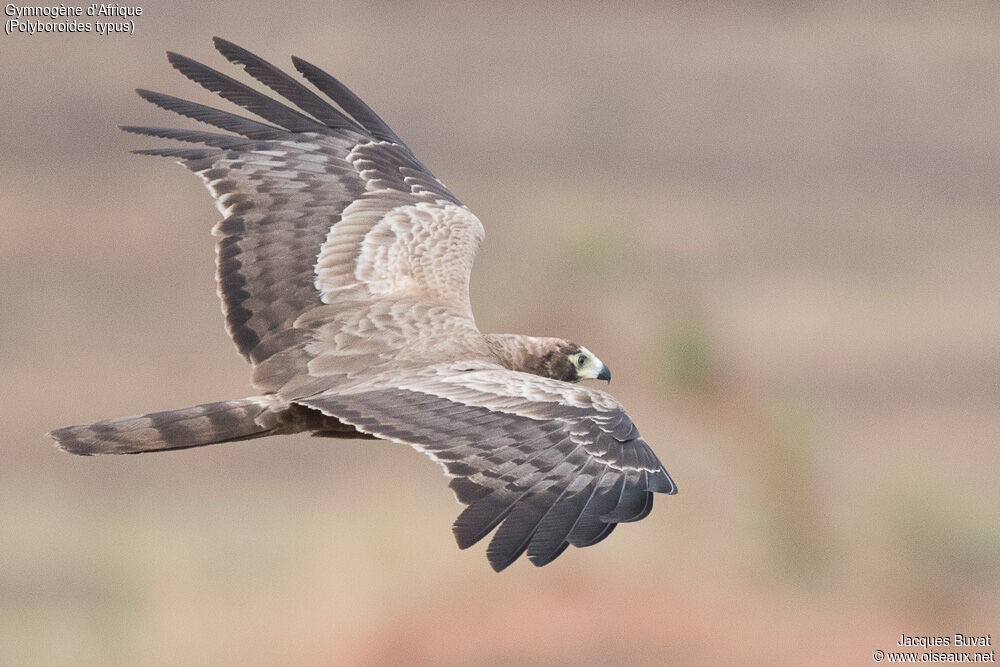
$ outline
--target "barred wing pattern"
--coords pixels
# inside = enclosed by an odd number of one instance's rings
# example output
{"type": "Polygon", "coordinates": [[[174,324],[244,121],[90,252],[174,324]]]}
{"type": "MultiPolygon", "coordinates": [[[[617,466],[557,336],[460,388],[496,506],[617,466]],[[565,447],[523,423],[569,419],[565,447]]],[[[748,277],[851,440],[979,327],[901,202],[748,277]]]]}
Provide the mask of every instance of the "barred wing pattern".
{"type": "MultiPolygon", "coordinates": [[[[265,123],[153,91],[137,90],[141,97],[160,107],[237,134],[152,127],[123,126],[125,131],[203,145],[197,148],[161,148],[135,151],[141,154],[173,157],[203,178],[224,218],[212,232],[217,236],[217,281],[229,330],[239,351],[256,367],[280,352],[300,349],[310,340],[310,328],[294,325],[302,315],[333,300],[326,292],[341,290],[347,298],[375,300],[369,283],[386,292],[384,265],[387,250],[412,250],[402,238],[394,249],[384,233],[381,248],[370,233],[391,211],[397,229],[405,226],[412,237],[436,232],[442,251],[456,247],[469,255],[464,262],[438,262],[432,245],[425,260],[457,274],[447,278],[467,290],[456,298],[468,312],[467,279],[482,232],[481,224],[412,154],[385,123],[346,87],[305,61],[294,59],[295,67],[352,117],[346,115],[288,75],[233,43],[215,38],[216,47],[231,62],[243,65],[249,74],[311,115],[307,115],[188,57],[169,52],[168,59],[186,77],[273,124],[265,123]],[[358,280],[357,264],[367,259],[367,275],[358,280]]],[[[271,383],[263,374],[255,384],[262,389],[275,392],[288,377],[287,372],[271,383]]],[[[281,359],[303,373],[309,355],[304,352],[281,359]]]]}
{"type": "Polygon", "coordinates": [[[677,488],[619,403],[603,391],[501,367],[473,321],[468,292],[472,263],[484,234],[481,222],[420,163],[400,139],[365,103],[330,75],[295,57],[295,68],[334,104],[282,71],[231,42],[215,38],[218,51],[290,105],[184,56],[168,53],[169,62],[186,77],[262,119],[250,118],[145,89],[137,92],[152,104],[218,128],[224,132],[124,126],[127,131],[196,145],[135,151],[174,158],[204,180],[224,218],[216,227],[218,288],[229,330],[238,349],[254,367],[254,382],[264,396],[54,431],[62,447],[77,453],[129,453],[178,448],[301,430],[337,437],[378,437],[412,445],[443,465],[460,502],[468,506],[453,525],[460,548],[469,547],[496,529],[486,553],[492,566],[500,571],[525,552],[535,565],[546,565],[570,545],[589,546],[606,537],[619,522],[636,521],[650,513],[654,492],[673,494],[677,488]]]}
{"type": "Polygon", "coordinates": [[[391,386],[370,388],[350,394],[331,392],[300,401],[364,432],[412,445],[443,465],[452,480],[450,485],[461,503],[468,505],[452,527],[461,549],[473,545],[499,526],[486,551],[490,564],[499,572],[525,552],[536,566],[548,564],[570,545],[585,547],[601,541],[620,522],[639,521],[651,512],[654,492],[677,493],[675,484],[618,402],[603,391],[497,367],[444,364],[393,378],[391,386]]]}

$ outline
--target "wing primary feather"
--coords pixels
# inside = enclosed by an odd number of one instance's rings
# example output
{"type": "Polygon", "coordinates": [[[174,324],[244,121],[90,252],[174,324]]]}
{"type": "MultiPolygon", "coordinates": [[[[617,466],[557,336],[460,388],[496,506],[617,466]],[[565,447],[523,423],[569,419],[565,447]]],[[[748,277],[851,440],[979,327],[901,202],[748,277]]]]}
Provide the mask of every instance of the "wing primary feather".
{"type": "Polygon", "coordinates": [[[629,469],[625,473],[625,481],[620,500],[615,508],[600,518],[604,521],[611,522],[624,522],[632,520],[644,510],[648,493],[640,484],[643,471],[629,469]]]}
{"type": "Polygon", "coordinates": [[[520,501],[504,522],[492,539],[487,550],[487,558],[495,571],[500,572],[514,562],[528,547],[539,526],[565,495],[572,480],[568,482],[564,480],[551,481],[547,487],[533,492],[527,497],[520,501]],[[558,494],[553,500],[549,500],[559,487],[558,494]]]}
{"type": "MultiPolygon", "coordinates": [[[[600,473],[582,490],[576,494],[575,503],[571,500],[564,501],[564,511],[559,514],[551,514],[543,521],[528,547],[528,556],[533,564],[540,567],[546,565],[560,555],[569,544],[568,537],[578,524],[594,496],[601,481],[609,468],[609,464],[605,464],[600,473]]],[[[594,463],[598,463],[595,459],[590,460],[594,463]]],[[[584,474],[585,468],[579,474],[584,474]]]]}
{"type": "Polygon", "coordinates": [[[658,470],[650,474],[649,479],[649,487],[652,492],[664,493],[668,495],[674,495],[678,492],[676,484],[664,467],[661,464],[658,470]]]}
{"type": "Polygon", "coordinates": [[[198,143],[219,148],[233,148],[239,146],[246,146],[248,143],[245,137],[194,130],[139,126],[133,126],[121,125],[118,129],[134,134],[171,139],[191,143],[198,143]]]}
{"type": "Polygon", "coordinates": [[[293,56],[292,60],[295,67],[303,76],[340,106],[349,115],[369,132],[375,138],[405,145],[402,141],[382,119],[364,102],[346,86],[323,70],[300,58],[293,56]]]}
{"type": "Polygon", "coordinates": [[[183,75],[210,91],[292,132],[317,132],[333,134],[331,128],[228,76],[185,56],[172,52],[167,52],[168,60],[183,75]]]}
{"type": "MultiPolygon", "coordinates": [[[[543,562],[537,562],[532,560],[533,564],[540,567],[553,561],[561,555],[571,544],[567,541],[563,541],[555,551],[551,553],[547,559],[543,562]]],[[[529,554],[529,560],[530,558],[530,552],[529,554]]]]}
{"type": "Polygon", "coordinates": [[[489,494],[490,488],[479,485],[465,477],[455,477],[450,481],[449,486],[455,494],[459,502],[467,505],[489,494]]]}
{"type": "MultiPolygon", "coordinates": [[[[516,504],[533,491],[541,483],[545,481],[544,475],[566,460],[583,445],[577,445],[573,450],[544,470],[540,470],[544,476],[519,492],[510,490],[509,485],[501,489],[497,489],[483,498],[469,505],[456,519],[453,525],[453,531],[460,548],[468,548],[490,533],[500,522],[504,520],[516,504]],[[516,494],[512,500],[509,494],[516,494]]],[[[539,451],[524,463],[530,462],[550,448],[546,448],[539,451]]]]}
{"type": "Polygon", "coordinates": [[[218,51],[231,62],[242,66],[248,74],[285,98],[329,127],[349,129],[361,133],[366,132],[361,126],[337,110],[313,92],[296,80],[270,63],[241,47],[216,36],[213,41],[218,51]]]}
{"type": "Polygon", "coordinates": [[[615,508],[620,502],[627,481],[626,476],[616,469],[612,467],[609,472],[620,474],[621,478],[620,482],[612,478],[609,488],[603,492],[598,491],[588,507],[582,515],[576,526],[567,538],[570,543],[578,547],[584,547],[603,539],[602,535],[607,529],[608,523],[603,520],[603,516],[615,508]]]}
{"type": "Polygon", "coordinates": [[[161,93],[144,89],[136,89],[136,93],[145,100],[159,107],[219,128],[239,134],[252,139],[289,139],[290,135],[286,130],[218,109],[161,93]]]}
{"type": "Polygon", "coordinates": [[[644,482],[643,488],[644,496],[642,503],[638,512],[632,516],[621,520],[621,522],[635,522],[647,517],[652,510],[654,499],[654,493],[649,490],[649,475],[648,471],[642,471],[641,477],[644,482]]]}
{"type": "Polygon", "coordinates": [[[591,537],[588,541],[577,544],[575,546],[583,548],[592,546],[600,542],[608,537],[618,525],[617,523],[605,523],[600,531],[595,535],[591,537]]]}
{"type": "Polygon", "coordinates": [[[654,502],[654,494],[650,492],[645,494],[645,499],[643,508],[641,509],[639,513],[632,517],[623,521],[624,522],[634,522],[642,520],[651,513],[654,502]]]}
{"type": "Polygon", "coordinates": [[[131,151],[132,154],[165,157],[172,157],[181,159],[186,161],[195,160],[201,160],[218,155],[218,151],[211,149],[179,148],[163,148],[159,149],[139,149],[131,151]]]}

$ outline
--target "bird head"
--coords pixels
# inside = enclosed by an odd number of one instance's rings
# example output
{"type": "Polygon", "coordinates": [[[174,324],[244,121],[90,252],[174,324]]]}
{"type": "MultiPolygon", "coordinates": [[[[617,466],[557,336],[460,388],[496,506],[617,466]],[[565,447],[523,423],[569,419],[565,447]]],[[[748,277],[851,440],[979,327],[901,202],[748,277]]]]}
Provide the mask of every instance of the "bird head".
{"type": "Polygon", "coordinates": [[[588,349],[575,343],[566,342],[557,347],[554,354],[550,355],[546,360],[547,371],[546,375],[555,379],[571,382],[587,379],[595,379],[604,380],[610,383],[611,375],[609,368],[588,349]]]}

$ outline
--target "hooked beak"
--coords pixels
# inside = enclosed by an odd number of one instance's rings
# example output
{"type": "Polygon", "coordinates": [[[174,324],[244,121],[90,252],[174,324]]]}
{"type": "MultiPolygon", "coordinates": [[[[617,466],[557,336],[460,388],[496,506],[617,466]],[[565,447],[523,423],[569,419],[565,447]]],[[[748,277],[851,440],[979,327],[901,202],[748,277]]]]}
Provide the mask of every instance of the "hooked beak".
{"type": "Polygon", "coordinates": [[[611,379],[611,373],[608,367],[602,364],[602,368],[596,377],[596,379],[600,380],[604,380],[609,383],[611,379]]]}

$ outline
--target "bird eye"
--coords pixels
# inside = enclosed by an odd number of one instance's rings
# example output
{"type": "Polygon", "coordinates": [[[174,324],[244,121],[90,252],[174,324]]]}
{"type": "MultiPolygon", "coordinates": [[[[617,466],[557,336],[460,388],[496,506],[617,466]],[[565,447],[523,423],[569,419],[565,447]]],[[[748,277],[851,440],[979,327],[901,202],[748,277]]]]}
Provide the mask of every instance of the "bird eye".
{"type": "Polygon", "coordinates": [[[586,357],[583,353],[578,356],[578,366],[582,367],[586,362],[586,357]]]}

